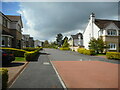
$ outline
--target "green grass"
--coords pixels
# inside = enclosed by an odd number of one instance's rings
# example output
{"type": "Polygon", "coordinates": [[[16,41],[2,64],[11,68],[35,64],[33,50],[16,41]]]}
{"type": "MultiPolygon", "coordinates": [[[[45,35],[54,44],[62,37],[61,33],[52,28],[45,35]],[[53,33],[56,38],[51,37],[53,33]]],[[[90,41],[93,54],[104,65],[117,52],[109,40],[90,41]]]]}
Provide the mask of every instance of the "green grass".
{"type": "Polygon", "coordinates": [[[100,54],[96,54],[96,56],[106,56],[106,54],[104,53],[98,53],[100,54]]]}
{"type": "Polygon", "coordinates": [[[15,57],[15,61],[26,61],[24,57],[15,57]]]}

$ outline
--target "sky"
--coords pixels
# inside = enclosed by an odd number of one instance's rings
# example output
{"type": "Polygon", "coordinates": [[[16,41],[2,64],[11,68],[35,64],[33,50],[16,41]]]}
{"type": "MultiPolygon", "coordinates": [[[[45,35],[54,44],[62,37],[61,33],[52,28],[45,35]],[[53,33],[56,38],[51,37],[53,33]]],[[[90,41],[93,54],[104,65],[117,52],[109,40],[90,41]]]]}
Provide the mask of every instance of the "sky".
{"type": "Polygon", "coordinates": [[[2,5],[2,11],[4,14],[11,15],[20,15],[22,16],[23,26],[23,34],[29,34],[35,38],[33,39],[45,40],[49,40],[51,41],[55,40],[56,34],[61,33],[65,36],[69,36],[77,33],[80,32],[82,33],[85,29],[88,23],[89,17],[92,12],[95,13],[96,18],[103,19],[113,19],[117,20],[118,18],[118,3],[116,2],[3,2],[2,5]]]}

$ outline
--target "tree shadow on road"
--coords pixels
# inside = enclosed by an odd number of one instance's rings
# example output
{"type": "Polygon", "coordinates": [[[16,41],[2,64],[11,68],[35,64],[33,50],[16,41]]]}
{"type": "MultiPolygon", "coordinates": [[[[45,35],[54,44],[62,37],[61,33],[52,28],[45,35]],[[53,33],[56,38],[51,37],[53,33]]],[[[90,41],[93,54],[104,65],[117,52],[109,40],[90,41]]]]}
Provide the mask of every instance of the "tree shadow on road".
{"type": "Polygon", "coordinates": [[[20,66],[26,64],[23,62],[10,62],[12,63],[2,65],[2,67],[15,67],[20,66]]]}
{"type": "Polygon", "coordinates": [[[48,53],[40,53],[40,55],[51,55],[48,53]]]}

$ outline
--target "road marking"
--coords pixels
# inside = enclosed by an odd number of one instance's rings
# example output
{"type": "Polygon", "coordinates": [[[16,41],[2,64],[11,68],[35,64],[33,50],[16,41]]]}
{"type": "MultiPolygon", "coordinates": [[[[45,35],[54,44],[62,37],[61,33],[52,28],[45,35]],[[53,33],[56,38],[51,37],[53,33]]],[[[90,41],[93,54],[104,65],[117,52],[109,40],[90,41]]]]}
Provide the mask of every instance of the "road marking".
{"type": "Polygon", "coordinates": [[[46,65],[50,65],[50,63],[49,62],[45,62],[42,64],[46,65]]]}
{"type": "Polygon", "coordinates": [[[50,64],[51,62],[52,66],[56,73],[58,77],[58,78],[60,81],[64,89],[65,90],[67,90],[67,88],[65,84],[59,74],[52,62],[50,59],[50,64]]]}
{"type": "Polygon", "coordinates": [[[81,58],[80,61],[83,61],[81,58]]]}
{"type": "Polygon", "coordinates": [[[91,59],[88,60],[91,61],[91,59]]]}

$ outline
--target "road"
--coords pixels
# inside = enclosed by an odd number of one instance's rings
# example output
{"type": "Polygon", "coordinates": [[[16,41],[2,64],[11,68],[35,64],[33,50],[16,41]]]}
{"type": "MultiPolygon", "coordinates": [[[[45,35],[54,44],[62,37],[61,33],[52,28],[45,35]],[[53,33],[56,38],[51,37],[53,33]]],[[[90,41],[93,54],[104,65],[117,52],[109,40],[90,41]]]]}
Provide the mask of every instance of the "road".
{"type": "Polygon", "coordinates": [[[48,55],[51,61],[101,61],[113,63],[120,63],[120,61],[116,60],[111,60],[103,58],[97,57],[86,55],[81,54],[77,52],[69,51],[63,51],[56,49],[57,50],[53,49],[44,49],[46,53],[50,54],[48,55]]]}
{"type": "Polygon", "coordinates": [[[76,52],[68,51],[63,51],[52,49],[45,49],[41,52],[43,53],[39,56],[38,61],[30,62],[26,68],[19,76],[16,80],[11,87],[12,88],[63,88],[63,86],[61,84],[60,80],[58,78],[57,74],[56,74],[54,69],[51,64],[50,61],[103,61],[117,64],[119,62],[115,60],[110,60],[102,58],[94,57],[80,54],[76,52]],[[45,54],[46,53],[48,54],[45,54]]]}

